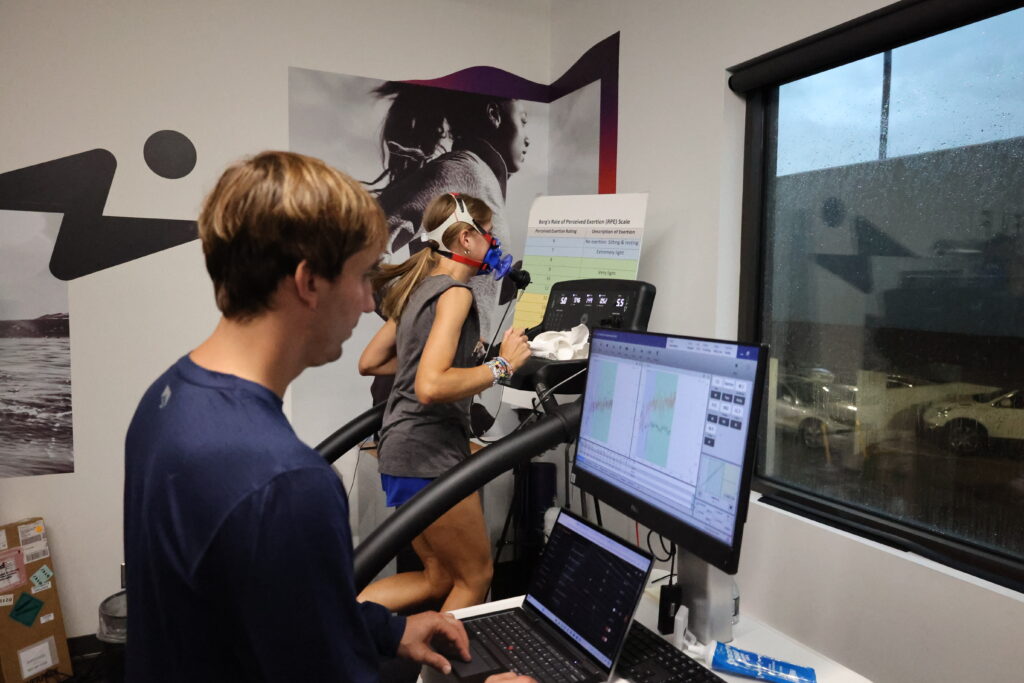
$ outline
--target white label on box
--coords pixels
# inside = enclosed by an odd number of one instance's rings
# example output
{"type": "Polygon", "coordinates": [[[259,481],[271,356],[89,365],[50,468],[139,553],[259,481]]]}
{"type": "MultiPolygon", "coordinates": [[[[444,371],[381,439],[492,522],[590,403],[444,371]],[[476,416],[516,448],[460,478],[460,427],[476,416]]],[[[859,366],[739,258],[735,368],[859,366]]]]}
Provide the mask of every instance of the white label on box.
{"type": "Polygon", "coordinates": [[[12,606],[14,603],[14,594],[7,594],[5,595],[0,595],[0,607],[12,606]]]}
{"type": "Polygon", "coordinates": [[[49,613],[44,615],[40,616],[39,621],[40,624],[44,624],[49,622],[53,620],[55,616],[54,613],[49,613]]]}
{"type": "Polygon", "coordinates": [[[21,668],[22,679],[26,679],[34,676],[56,665],[58,661],[54,636],[51,636],[44,640],[24,648],[18,651],[18,657],[21,668]]]}
{"type": "Polygon", "coordinates": [[[26,550],[24,554],[26,564],[38,561],[50,557],[48,546],[44,545],[41,547],[37,547],[32,550],[26,550]]]}
{"type": "Polygon", "coordinates": [[[8,544],[6,534],[6,529],[0,529],[0,551],[8,549],[8,544]]]}
{"type": "Polygon", "coordinates": [[[25,578],[22,574],[23,567],[21,550],[17,548],[0,557],[0,589],[12,589],[24,583],[25,578]]]}
{"type": "Polygon", "coordinates": [[[34,595],[41,592],[48,590],[52,588],[52,582],[48,582],[38,586],[33,586],[31,589],[31,593],[34,595]]]}
{"type": "Polygon", "coordinates": [[[41,522],[36,522],[17,526],[18,530],[20,543],[23,547],[34,543],[45,542],[46,538],[45,527],[41,522]]]}
{"type": "Polygon", "coordinates": [[[46,534],[45,525],[41,522],[37,522],[30,524],[22,525],[18,527],[20,543],[24,554],[24,560],[27,565],[50,556],[46,534]]]}

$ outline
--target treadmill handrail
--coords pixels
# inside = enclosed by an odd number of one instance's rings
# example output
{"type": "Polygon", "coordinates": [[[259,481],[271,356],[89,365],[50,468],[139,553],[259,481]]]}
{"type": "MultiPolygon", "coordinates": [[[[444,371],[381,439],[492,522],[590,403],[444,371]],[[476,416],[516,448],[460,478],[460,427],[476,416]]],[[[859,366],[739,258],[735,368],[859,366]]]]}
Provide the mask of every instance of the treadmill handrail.
{"type": "Polygon", "coordinates": [[[356,591],[360,591],[397,555],[398,551],[437,519],[460,501],[515,465],[562,443],[576,439],[583,405],[578,401],[560,406],[557,411],[547,415],[536,424],[512,433],[489,445],[438,478],[398,509],[364,539],[354,552],[354,579],[356,591]]]}
{"type": "Polygon", "coordinates": [[[364,412],[337,430],[318,445],[316,449],[328,463],[332,464],[346,453],[380,430],[387,401],[382,401],[364,412]]]}

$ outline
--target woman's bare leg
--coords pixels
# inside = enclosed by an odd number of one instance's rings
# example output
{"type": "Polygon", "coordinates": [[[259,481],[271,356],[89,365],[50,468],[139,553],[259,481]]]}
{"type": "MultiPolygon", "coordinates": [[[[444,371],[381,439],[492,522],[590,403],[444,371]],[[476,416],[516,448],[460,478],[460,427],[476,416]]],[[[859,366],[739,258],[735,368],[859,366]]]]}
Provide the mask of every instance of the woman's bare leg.
{"type": "Polygon", "coordinates": [[[413,539],[412,546],[424,567],[423,571],[404,572],[373,582],[359,594],[358,600],[376,602],[393,611],[404,611],[430,601],[437,602],[444,600],[452,589],[453,581],[426,539],[425,533],[413,539]]]}
{"type": "Polygon", "coordinates": [[[460,502],[424,531],[422,535],[452,581],[453,585],[442,607],[443,612],[483,603],[486,599],[493,575],[493,568],[490,552],[490,545],[479,494],[475,493],[460,502]]]}

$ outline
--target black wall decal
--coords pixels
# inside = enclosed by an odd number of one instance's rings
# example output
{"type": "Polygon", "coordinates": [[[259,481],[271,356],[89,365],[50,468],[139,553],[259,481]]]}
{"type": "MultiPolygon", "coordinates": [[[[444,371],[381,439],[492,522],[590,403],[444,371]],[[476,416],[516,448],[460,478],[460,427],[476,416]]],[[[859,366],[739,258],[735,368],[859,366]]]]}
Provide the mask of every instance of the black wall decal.
{"type": "MultiPolygon", "coordinates": [[[[197,237],[196,221],[168,219],[104,216],[103,212],[116,169],[116,159],[108,150],[95,149],[77,154],[0,174],[0,209],[57,213],[63,213],[63,218],[50,260],[50,272],[60,280],[71,280],[191,241],[197,237]]],[[[158,144],[156,168],[184,170],[180,140],[166,147],[177,160],[164,160],[159,150],[164,143],[158,144]]],[[[194,153],[192,143],[182,135],[194,153]]]]}
{"type": "Polygon", "coordinates": [[[170,179],[178,179],[187,175],[194,169],[197,159],[196,149],[190,139],[179,132],[171,130],[161,130],[151,135],[146,141],[143,151],[145,161],[151,170],[159,176],[170,179]]]}
{"type": "MultiPolygon", "coordinates": [[[[873,291],[872,256],[901,257],[917,257],[915,253],[887,234],[870,221],[862,216],[855,216],[853,229],[857,242],[857,254],[852,255],[830,254],[814,254],[815,262],[867,295],[873,291]]],[[[833,197],[828,199],[823,205],[822,218],[826,225],[834,228],[839,226],[845,218],[846,209],[841,200],[833,197]]]]}
{"type": "Polygon", "coordinates": [[[859,255],[869,255],[895,257],[914,257],[916,254],[865,218],[858,216],[854,223],[854,230],[856,235],[859,255]]]}
{"type": "Polygon", "coordinates": [[[830,227],[836,228],[840,226],[845,219],[846,213],[846,208],[841,199],[833,196],[828,198],[823,202],[821,214],[823,222],[830,227]]]}
{"type": "Polygon", "coordinates": [[[871,270],[871,256],[862,255],[817,254],[813,256],[816,263],[839,277],[863,293],[868,294],[873,291],[873,278],[871,270]]]}

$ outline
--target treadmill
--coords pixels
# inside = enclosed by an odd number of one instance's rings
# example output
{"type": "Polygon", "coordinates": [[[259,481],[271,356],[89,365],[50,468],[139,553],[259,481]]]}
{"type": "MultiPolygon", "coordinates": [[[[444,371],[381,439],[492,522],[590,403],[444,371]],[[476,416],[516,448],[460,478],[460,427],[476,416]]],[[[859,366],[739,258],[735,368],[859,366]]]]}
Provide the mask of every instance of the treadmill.
{"type": "MultiPolygon", "coordinates": [[[[503,473],[560,444],[573,442],[578,436],[581,407],[579,401],[559,406],[554,394],[580,394],[586,380],[581,372],[586,366],[586,359],[561,361],[532,358],[505,384],[510,387],[531,390],[537,393],[545,414],[539,421],[514,432],[485,447],[437,479],[394,513],[360,543],[354,555],[356,589],[360,590],[370,583],[395,555],[427,526],[459,501],[503,473]]],[[[526,331],[531,340],[544,331],[569,329],[579,324],[629,330],[646,330],[656,292],[654,285],[639,281],[611,279],[582,279],[556,283],[551,290],[542,323],[526,331]]],[[[385,404],[381,402],[350,421],[318,445],[316,449],[330,464],[377,432],[381,427],[385,404]]]]}

